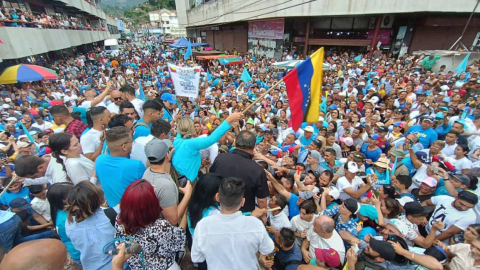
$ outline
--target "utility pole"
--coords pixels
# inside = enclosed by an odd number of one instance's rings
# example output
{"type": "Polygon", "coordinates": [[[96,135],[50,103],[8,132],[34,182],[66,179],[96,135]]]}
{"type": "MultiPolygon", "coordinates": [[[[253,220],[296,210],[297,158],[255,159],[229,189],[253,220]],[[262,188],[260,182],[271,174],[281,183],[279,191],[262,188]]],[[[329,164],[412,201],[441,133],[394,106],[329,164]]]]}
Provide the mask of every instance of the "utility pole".
{"type": "Polygon", "coordinates": [[[451,50],[455,47],[454,51],[458,50],[459,46],[461,45],[465,51],[469,51],[468,49],[461,41],[464,35],[471,20],[480,2],[480,0],[477,0],[477,1],[473,10],[460,36],[455,42],[449,49],[450,50],[451,50]]]}

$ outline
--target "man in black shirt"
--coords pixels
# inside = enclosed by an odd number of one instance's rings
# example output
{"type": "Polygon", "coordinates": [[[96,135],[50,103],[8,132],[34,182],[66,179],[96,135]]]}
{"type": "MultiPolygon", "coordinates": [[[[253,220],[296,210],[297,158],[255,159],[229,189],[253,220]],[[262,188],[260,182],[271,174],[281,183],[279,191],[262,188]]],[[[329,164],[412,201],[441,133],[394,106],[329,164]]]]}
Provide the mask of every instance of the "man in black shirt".
{"type": "Polygon", "coordinates": [[[434,192],[435,189],[438,183],[437,180],[431,177],[426,177],[421,183],[420,187],[416,188],[411,191],[412,195],[421,203],[429,199],[433,196],[434,192]]]}
{"type": "Polygon", "coordinates": [[[253,150],[255,146],[256,139],[254,134],[249,131],[243,131],[238,134],[236,141],[236,146],[233,153],[226,153],[216,158],[210,169],[210,172],[218,174],[224,177],[237,177],[242,179],[245,183],[245,202],[243,206],[240,210],[243,212],[252,212],[255,208],[255,198],[257,198],[258,208],[267,208],[267,198],[269,194],[266,175],[263,168],[254,161],[253,160],[253,150]]]}

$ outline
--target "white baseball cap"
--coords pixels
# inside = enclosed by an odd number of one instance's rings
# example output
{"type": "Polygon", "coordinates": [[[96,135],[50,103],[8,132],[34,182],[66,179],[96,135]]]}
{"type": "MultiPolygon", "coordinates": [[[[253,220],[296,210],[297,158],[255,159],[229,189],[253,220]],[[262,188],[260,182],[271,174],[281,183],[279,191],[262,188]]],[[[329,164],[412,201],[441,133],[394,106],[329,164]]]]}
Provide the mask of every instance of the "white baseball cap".
{"type": "Polygon", "coordinates": [[[351,173],[357,173],[359,170],[357,163],[356,163],[352,161],[348,162],[347,163],[347,170],[351,173]]]}

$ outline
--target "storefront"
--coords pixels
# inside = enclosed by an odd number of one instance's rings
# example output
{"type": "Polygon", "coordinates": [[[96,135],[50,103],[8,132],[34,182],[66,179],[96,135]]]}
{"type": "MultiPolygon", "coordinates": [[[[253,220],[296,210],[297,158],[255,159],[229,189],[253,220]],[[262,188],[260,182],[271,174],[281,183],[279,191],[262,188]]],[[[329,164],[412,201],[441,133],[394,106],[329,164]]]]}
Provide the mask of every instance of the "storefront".
{"type": "Polygon", "coordinates": [[[285,19],[272,19],[268,20],[248,21],[248,51],[253,54],[260,56],[265,56],[268,58],[276,58],[280,59],[283,55],[282,51],[284,47],[284,38],[288,40],[288,34],[286,35],[284,34],[285,24],[285,19]]]}

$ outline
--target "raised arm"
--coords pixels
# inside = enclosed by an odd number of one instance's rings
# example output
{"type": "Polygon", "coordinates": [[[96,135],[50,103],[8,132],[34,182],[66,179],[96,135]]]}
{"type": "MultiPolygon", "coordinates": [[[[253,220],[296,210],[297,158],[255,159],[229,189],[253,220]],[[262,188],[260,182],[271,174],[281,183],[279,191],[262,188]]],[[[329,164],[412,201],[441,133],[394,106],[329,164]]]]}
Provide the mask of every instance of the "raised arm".
{"type": "Polygon", "coordinates": [[[213,132],[210,136],[190,139],[187,142],[191,148],[198,151],[207,148],[219,140],[231,127],[230,123],[236,121],[242,117],[242,113],[233,113],[232,115],[228,116],[226,120],[216,129],[213,132]]]}
{"type": "Polygon", "coordinates": [[[267,180],[269,180],[272,184],[272,185],[278,193],[286,197],[287,200],[289,200],[291,196],[291,193],[286,190],[272,175],[271,173],[265,170],[265,172],[267,176],[267,180]]]}
{"type": "Polygon", "coordinates": [[[102,102],[109,93],[112,87],[112,83],[111,81],[107,81],[107,86],[103,92],[92,100],[91,103],[91,107],[93,107],[102,102]]]}

